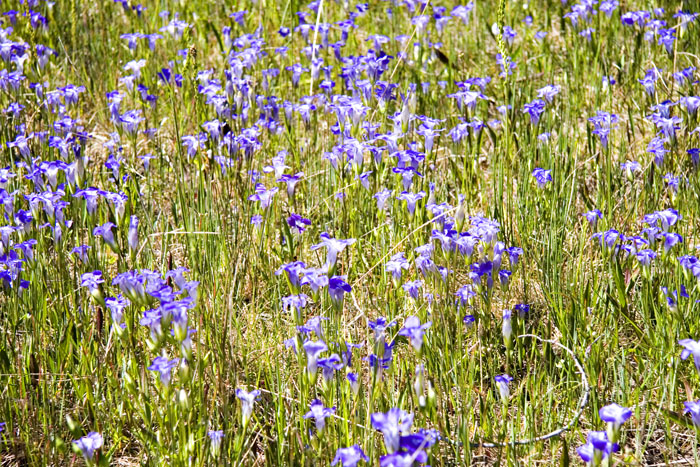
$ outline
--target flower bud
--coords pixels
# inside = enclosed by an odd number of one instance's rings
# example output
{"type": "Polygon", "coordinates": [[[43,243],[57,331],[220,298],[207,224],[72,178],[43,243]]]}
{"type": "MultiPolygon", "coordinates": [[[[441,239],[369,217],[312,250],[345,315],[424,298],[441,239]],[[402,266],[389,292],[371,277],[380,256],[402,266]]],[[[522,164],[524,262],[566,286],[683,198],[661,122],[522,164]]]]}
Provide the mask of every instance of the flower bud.
{"type": "Polygon", "coordinates": [[[184,389],[180,389],[178,393],[177,399],[178,403],[182,408],[182,409],[186,411],[189,410],[190,406],[189,398],[187,393],[184,389]]]}
{"type": "Polygon", "coordinates": [[[502,333],[505,345],[508,350],[511,350],[513,346],[512,335],[512,322],[511,318],[512,314],[511,310],[504,310],[503,314],[502,333]]]}
{"type": "Polygon", "coordinates": [[[192,374],[190,366],[186,360],[185,359],[181,359],[179,370],[181,381],[185,384],[189,383],[189,382],[191,378],[192,374]]]}

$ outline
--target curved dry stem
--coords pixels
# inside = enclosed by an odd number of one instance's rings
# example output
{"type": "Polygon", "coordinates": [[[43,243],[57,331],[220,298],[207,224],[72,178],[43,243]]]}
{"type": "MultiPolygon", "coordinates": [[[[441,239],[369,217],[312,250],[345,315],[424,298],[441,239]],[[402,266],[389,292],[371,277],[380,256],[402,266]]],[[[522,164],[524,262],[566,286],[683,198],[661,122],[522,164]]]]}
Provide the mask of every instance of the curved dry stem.
{"type": "Polygon", "coordinates": [[[537,442],[546,440],[560,435],[571,428],[578,420],[588,403],[590,392],[590,387],[586,373],[583,367],[572,350],[557,341],[542,339],[541,337],[531,334],[518,335],[518,338],[532,337],[542,342],[549,343],[559,347],[569,354],[574,363],[581,375],[581,380],[583,387],[583,391],[578,405],[578,409],[565,426],[546,434],[533,438],[508,441],[503,443],[497,442],[484,442],[480,443],[474,442],[470,442],[471,447],[498,448],[517,445],[528,445],[537,442]]]}

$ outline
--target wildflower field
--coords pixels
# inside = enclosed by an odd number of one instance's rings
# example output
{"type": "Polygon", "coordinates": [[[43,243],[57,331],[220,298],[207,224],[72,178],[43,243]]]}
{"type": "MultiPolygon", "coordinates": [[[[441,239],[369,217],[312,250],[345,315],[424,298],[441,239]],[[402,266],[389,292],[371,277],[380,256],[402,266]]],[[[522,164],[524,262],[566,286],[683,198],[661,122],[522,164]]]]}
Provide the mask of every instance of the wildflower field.
{"type": "Polygon", "coordinates": [[[215,0],[6,0],[0,8],[0,465],[302,466],[613,465],[700,465],[700,237],[700,56],[700,6],[696,2],[628,0],[375,0],[371,1],[215,0]]]}

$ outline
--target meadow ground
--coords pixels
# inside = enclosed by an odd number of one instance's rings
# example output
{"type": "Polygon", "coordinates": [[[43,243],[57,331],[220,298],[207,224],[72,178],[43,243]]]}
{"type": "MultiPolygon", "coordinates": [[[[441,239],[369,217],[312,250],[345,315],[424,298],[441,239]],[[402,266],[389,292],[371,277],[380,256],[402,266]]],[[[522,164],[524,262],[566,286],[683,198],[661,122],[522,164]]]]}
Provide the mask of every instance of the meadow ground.
{"type": "Polygon", "coordinates": [[[0,465],[435,465],[699,465],[700,389],[700,262],[696,257],[700,217],[699,24],[696,3],[600,0],[468,1],[283,1],[12,0],[0,5],[0,212],[0,465]]]}

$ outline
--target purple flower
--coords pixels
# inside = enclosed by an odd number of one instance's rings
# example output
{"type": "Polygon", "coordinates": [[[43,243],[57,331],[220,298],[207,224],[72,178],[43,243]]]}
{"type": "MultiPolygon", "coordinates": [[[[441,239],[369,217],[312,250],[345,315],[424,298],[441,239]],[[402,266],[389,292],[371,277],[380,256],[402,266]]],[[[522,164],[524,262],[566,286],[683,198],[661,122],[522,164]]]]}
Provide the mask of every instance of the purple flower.
{"type": "Polygon", "coordinates": [[[692,421],[696,428],[700,428],[700,400],[696,401],[684,402],[684,414],[689,413],[691,414],[692,421]]]}
{"type": "Polygon", "coordinates": [[[467,26],[470,18],[470,14],[474,7],[473,1],[469,1],[466,5],[461,5],[455,6],[452,10],[450,15],[456,18],[461,19],[464,25],[467,26]]]}
{"type": "Polygon", "coordinates": [[[386,318],[379,316],[376,321],[368,321],[369,326],[375,333],[375,337],[374,335],[375,342],[380,342],[384,340],[385,334],[386,329],[395,325],[397,323],[394,321],[388,322],[386,318]]]}
{"type": "Polygon", "coordinates": [[[577,452],[584,462],[586,462],[592,465],[600,465],[601,461],[620,449],[618,444],[609,441],[606,432],[602,431],[593,431],[588,434],[587,444],[577,448],[577,452]]]}
{"type": "Polygon", "coordinates": [[[674,44],[676,38],[674,29],[659,28],[656,32],[658,36],[657,43],[659,45],[663,45],[665,48],[668,54],[673,54],[673,50],[674,44]]]}
{"type": "Polygon", "coordinates": [[[106,222],[104,225],[98,226],[93,229],[93,236],[101,236],[103,239],[114,252],[118,251],[118,247],[111,228],[115,227],[115,224],[111,222],[106,222]]]}
{"type": "Polygon", "coordinates": [[[369,176],[374,172],[370,171],[368,171],[361,174],[357,175],[355,179],[360,181],[361,185],[366,189],[369,190],[370,188],[369,181],[370,183],[369,176]]]}
{"type": "Polygon", "coordinates": [[[681,353],[681,359],[685,360],[692,355],[695,363],[696,370],[700,373],[700,341],[694,341],[691,339],[684,339],[679,341],[679,344],[684,347],[683,351],[681,353]]]}
{"type": "Polygon", "coordinates": [[[350,385],[351,389],[356,396],[359,391],[359,379],[356,374],[352,373],[347,373],[346,378],[350,385]]]}
{"type": "Polygon", "coordinates": [[[400,174],[402,178],[402,182],[404,190],[408,190],[411,186],[413,181],[413,176],[417,175],[422,178],[422,175],[415,168],[411,167],[405,167],[401,168],[395,167],[391,169],[395,173],[400,174]]]}
{"type": "Polygon", "coordinates": [[[665,155],[668,151],[664,144],[670,141],[664,136],[656,136],[648,143],[646,151],[649,153],[654,154],[654,163],[660,168],[663,166],[665,155]]]}
{"type": "Polygon", "coordinates": [[[439,438],[439,433],[435,430],[428,430],[422,429],[415,433],[401,436],[400,441],[400,449],[399,453],[405,453],[411,455],[415,460],[414,462],[422,463],[427,461],[427,454],[425,451],[433,446],[439,438]]]}
{"type": "Polygon", "coordinates": [[[632,180],[632,174],[637,171],[641,170],[641,165],[636,161],[626,161],[628,162],[621,163],[620,166],[621,170],[623,170],[627,175],[628,179],[632,180]]]}
{"type": "Polygon", "coordinates": [[[286,349],[292,348],[295,354],[295,356],[298,352],[297,338],[296,337],[292,337],[283,341],[284,344],[286,349]]]}
{"type": "Polygon", "coordinates": [[[657,211],[651,214],[644,215],[643,221],[647,224],[653,227],[660,227],[664,232],[668,232],[669,228],[675,225],[682,217],[677,210],[671,208],[660,211],[657,211]]]}
{"type": "Polygon", "coordinates": [[[645,267],[649,267],[651,263],[657,256],[657,255],[653,250],[647,249],[636,252],[636,256],[641,266],[645,267]]]}
{"type": "Polygon", "coordinates": [[[561,87],[558,85],[547,85],[537,90],[537,97],[544,100],[549,103],[551,103],[556,95],[560,93],[561,87]]]}
{"type": "Polygon", "coordinates": [[[304,342],[303,347],[306,353],[307,361],[307,370],[310,375],[315,376],[317,371],[318,365],[318,358],[319,354],[324,352],[328,350],[328,346],[322,340],[316,341],[309,341],[304,342]]]}
{"type": "Polygon", "coordinates": [[[263,218],[261,215],[257,214],[256,214],[252,216],[251,219],[250,223],[256,228],[260,228],[262,224],[263,220],[263,218]]]}
{"type": "Polygon", "coordinates": [[[679,263],[684,269],[691,273],[696,277],[700,277],[700,260],[694,256],[690,255],[686,255],[678,258],[679,263]]]}
{"type": "Polygon", "coordinates": [[[91,461],[94,457],[95,452],[103,446],[103,438],[101,434],[96,432],[90,432],[89,434],[77,440],[74,440],[73,443],[81,453],[85,459],[91,461]]]}
{"type": "Polygon", "coordinates": [[[599,411],[599,415],[601,420],[608,423],[608,435],[612,442],[617,442],[619,438],[619,434],[620,426],[632,416],[632,410],[614,403],[603,407],[599,411]]]}
{"type": "Polygon", "coordinates": [[[137,132],[138,126],[140,122],[144,121],[144,119],[141,115],[141,110],[133,110],[124,113],[119,117],[119,121],[124,129],[128,134],[133,135],[137,132]]]}
{"type": "Polygon", "coordinates": [[[285,163],[287,152],[283,150],[277,153],[277,155],[272,158],[272,164],[263,168],[264,173],[269,173],[274,172],[277,179],[278,179],[282,176],[285,169],[289,168],[285,163]]]}
{"type": "Polygon", "coordinates": [[[285,182],[287,185],[287,193],[290,198],[293,198],[295,193],[295,188],[298,181],[304,176],[304,172],[299,172],[293,175],[284,174],[276,181],[279,183],[285,182]]]}
{"type": "Polygon", "coordinates": [[[380,457],[379,467],[410,467],[427,461],[427,455],[424,451],[420,451],[415,455],[408,452],[400,451],[392,453],[380,457]]]}
{"type": "Polygon", "coordinates": [[[544,188],[548,182],[552,182],[551,170],[547,170],[540,168],[535,168],[532,173],[532,174],[535,179],[537,183],[539,188],[544,188]]]}
{"type": "Polygon", "coordinates": [[[673,74],[674,79],[677,81],[680,86],[684,86],[687,83],[692,83],[694,78],[694,72],[696,71],[696,67],[691,66],[684,69],[673,74]]]}
{"type": "Polygon", "coordinates": [[[97,209],[97,201],[100,196],[100,190],[99,189],[92,187],[76,191],[73,197],[81,197],[85,199],[87,213],[91,215],[95,213],[97,209]]]}
{"type": "Polygon", "coordinates": [[[528,113],[530,116],[530,120],[533,125],[537,125],[543,112],[545,108],[545,103],[542,99],[537,99],[530,103],[526,103],[523,108],[523,113],[528,113]]]}
{"type": "Polygon", "coordinates": [[[290,311],[293,309],[297,312],[297,316],[301,316],[301,310],[306,307],[309,300],[308,296],[302,293],[300,294],[295,294],[288,296],[282,298],[283,308],[290,311]]]}
{"type": "Polygon", "coordinates": [[[197,135],[186,135],[182,137],[182,143],[186,148],[188,157],[191,158],[197,154],[198,150],[204,147],[204,143],[207,138],[205,133],[200,133],[197,135]]]}
{"type": "Polygon", "coordinates": [[[596,116],[588,118],[588,121],[594,124],[594,128],[593,133],[598,135],[604,148],[607,148],[609,132],[617,125],[618,119],[617,115],[602,111],[597,111],[596,116]]]}
{"type": "Polygon", "coordinates": [[[504,58],[500,53],[496,55],[496,60],[497,64],[501,66],[501,72],[499,76],[504,77],[506,76],[506,66],[508,67],[507,74],[511,75],[517,66],[517,62],[513,61],[511,57],[504,58]]]}
{"type": "Polygon", "coordinates": [[[171,373],[172,369],[176,367],[179,362],[179,359],[170,360],[163,356],[159,356],[154,359],[151,365],[146,369],[159,372],[161,384],[166,387],[170,385],[169,384],[171,379],[171,373]]]}
{"type": "Polygon", "coordinates": [[[287,222],[291,229],[298,234],[303,233],[307,227],[311,225],[311,220],[304,218],[298,214],[293,213],[287,218],[287,222]]]}
{"type": "Polygon", "coordinates": [[[323,332],[321,324],[322,320],[327,320],[330,318],[316,316],[311,318],[302,326],[297,326],[297,330],[301,333],[309,334],[310,332],[314,332],[319,339],[323,339],[323,332]]]}
{"type": "MultiPolygon", "coordinates": [[[[443,252],[448,253],[452,253],[456,249],[456,245],[453,238],[457,236],[457,232],[453,230],[445,230],[444,232],[436,229],[432,231],[431,239],[438,239],[441,243],[441,247],[443,252]]],[[[434,209],[436,205],[428,204],[428,209],[435,213],[434,209]]]]}
{"type": "Polygon", "coordinates": [[[120,38],[127,41],[128,48],[133,51],[134,50],[135,50],[138,44],[137,40],[141,38],[144,36],[140,33],[129,33],[127,34],[121,34],[120,38]]]}
{"type": "Polygon", "coordinates": [[[207,121],[202,124],[202,126],[209,135],[213,141],[219,141],[220,137],[221,128],[222,126],[220,121],[215,119],[216,120],[207,121]]]}
{"type": "Polygon", "coordinates": [[[311,246],[312,251],[325,247],[327,250],[326,262],[324,267],[329,270],[335,265],[338,253],[340,253],[344,250],[346,246],[352,245],[357,240],[353,239],[346,239],[344,240],[331,238],[328,233],[324,232],[320,235],[321,243],[311,246]]]}
{"type": "Polygon", "coordinates": [[[524,252],[522,248],[518,247],[510,247],[505,249],[505,251],[509,256],[509,260],[511,269],[515,270],[518,264],[520,258],[524,252]]]}
{"type": "Polygon", "coordinates": [[[138,229],[139,219],[133,214],[130,218],[130,222],[127,236],[130,249],[135,252],[137,251],[139,246],[138,229]]]}
{"type": "Polygon", "coordinates": [[[512,45],[517,35],[517,33],[514,29],[509,26],[504,26],[503,29],[503,37],[509,45],[512,45]]]}
{"type": "Polygon", "coordinates": [[[383,210],[386,204],[386,202],[391,196],[393,192],[392,190],[387,189],[383,189],[375,194],[374,197],[377,201],[377,206],[378,210],[383,210]]]}
{"type": "Polygon", "coordinates": [[[680,18],[681,22],[681,30],[686,31],[689,24],[695,21],[700,15],[700,14],[689,11],[685,11],[681,9],[672,17],[676,18],[680,18]]]}
{"type": "Polygon", "coordinates": [[[87,287],[91,293],[99,290],[99,284],[104,283],[104,280],[102,276],[102,272],[98,270],[86,273],[81,275],[81,287],[87,287]]]}
{"type": "Polygon", "coordinates": [[[578,34],[583,37],[590,41],[591,39],[592,34],[596,31],[595,30],[594,28],[588,28],[581,30],[578,34]]]}
{"type": "Polygon", "coordinates": [[[502,318],[502,334],[506,346],[509,350],[511,348],[512,326],[512,310],[504,310],[502,318]]]}
{"type": "Polygon", "coordinates": [[[470,123],[464,123],[464,122],[456,125],[448,134],[452,139],[454,143],[460,143],[468,134],[471,127],[470,123]]]}
{"type": "Polygon", "coordinates": [[[510,392],[509,383],[514,379],[507,374],[501,374],[503,375],[498,375],[494,377],[494,379],[498,388],[502,400],[505,404],[510,396],[510,392]]]}
{"type": "Polygon", "coordinates": [[[411,24],[416,26],[417,34],[419,37],[424,34],[428,24],[430,21],[430,16],[426,15],[419,15],[411,18],[411,24]]]}
{"type": "Polygon", "coordinates": [[[484,262],[473,263],[470,267],[470,271],[469,275],[473,282],[476,286],[481,287],[485,286],[486,288],[491,289],[493,285],[493,262],[489,261],[482,261],[484,262]],[[482,278],[487,279],[485,284],[482,282],[482,278]]]}
{"type": "Polygon", "coordinates": [[[665,137],[674,142],[676,138],[676,130],[679,130],[680,128],[679,124],[683,121],[681,117],[674,116],[666,117],[661,116],[657,114],[653,114],[651,118],[652,121],[665,137]]]}
{"type": "Polygon", "coordinates": [[[461,255],[468,257],[472,255],[475,246],[478,244],[479,238],[470,234],[470,233],[465,232],[460,234],[458,238],[454,240],[457,249],[461,255]]]}
{"type": "Polygon", "coordinates": [[[410,429],[413,422],[413,414],[410,414],[398,408],[391,408],[387,413],[375,413],[371,415],[372,426],[383,433],[385,445],[389,453],[393,453],[399,450],[400,446],[400,439],[401,435],[407,434],[410,429]]]}
{"type": "Polygon", "coordinates": [[[63,93],[64,99],[67,107],[68,106],[77,104],[79,98],[79,94],[83,93],[86,89],[85,86],[76,86],[72,84],[68,84],[66,87],[59,88],[63,93]]]}
{"type": "Polygon", "coordinates": [[[430,328],[433,323],[429,321],[424,324],[421,324],[420,319],[416,316],[410,316],[405,320],[403,328],[399,331],[399,335],[409,338],[412,345],[417,352],[420,353],[423,342],[423,336],[426,330],[430,328]]]}
{"type": "Polygon", "coordinates": [[[430,154],[431,153],[434,139],[443,129],[435,129],[424,124],[422,124],[415,132],[423,136],[425,140],[424,143],[425,153],[430,154]]]}
{"type": "Polygon", "coordinates": [[[184,30],[189,28],[190,26],[189,24],[181,20],[175,18],[166,25],[160,28],[159,31],[168,33],[177,40],[181,39],[184,30]]]}
{"type": "Polygon", "coordinates": [[[518,312],[518,316],[523,319],[530,311],[530,305],[521,303],[514,306],[514,310],[518,312]]]}
{"type": "Polygon", "coordinates": [[[606,249],[612,249],[615,245],[621,238],[624,239],[624,236],[621,235],[620,232],[614,229],[609,230],[604,232],[598,232],[593,235],[591,239],[599,239],[600,245],[606,249]]]}
{"type": "MultiPolygon", "coordinates": [[[[475,109],[479,99],[486,100],[487,98],[484,94],[478,91],[473,91],[466,89],[455,93],[447,95],[448,98],[452,98],[456,99],[458,110],[462,111],[465,107],[468,111],[473,112],[475,109]]],[[[466,131],[466,127],[463,127],[463,131],[466,131]]]]}
{"type": "Polygon", "coordinates": [[[23,135],[18,135],[14,141],[8,141],[7,144],[8,148],[17,148],[18,152],[24,157],[30,157],[30,153],[29,142],[32,136],[27,137],[23,135]]]}
{"type": "Polygon", "coordinates": [[[123,320],[124,320],[123,313],[124,309],[130,305],[130,301],[126,298],[121,295],[117,295],[116,297],[109,297],[105,299],[105,304],[110,310],[113,323],[116,327],[120,327],[124,325],[123,320]]]}
{"type": "Polygon", "coordinates": [[[605,90],[607,87],[612,86],[616,84],[616,80],[613,78],[615,77],[603,75],[602,78],[603,89],[605,90]]]}
{"type": "Polygon", "coordinates": [[[408,270],[410,266],[408,261],[405,258],[403,252],[399,252],[391,257],[387,262],[385,266],[386,271],[392,274],[392,276],[395,281],[400,281],[402,274],[402,270],[408,270]]]}
{"type": "Polygon", "coordinates": [[[689,115],[695,115],[700,107],[700,97],[694,96],[681,97],[680,101],[684,106],[689,115]]]}
{"type": "Polygon", "coordinates": [[[646,91],[649,96],[653,97],[655,93],[655,83],[658,78],[658,73],[651,70],[648,70],[644,78],[638,80],[644,87],[646,91]]]}
{"type": "Polygon", "coordinates": [[[664,177],[664,181],[666,182],[666,186],[672,191],[674,195],[678,192],[678,188],[680,188],[681,178],[677,177],[670,173],[667,173],[664,177]]]}
{"type": "Polygon", "coordinates": [[[422,287],[423,283],[420,279],[413,281],[409,281],[403,284],[402,287],[409,296],[414,299],[418,299],[419,293],[419,289],[422,287]]]}
{"type": "Polygon", "coordinates": [[[310,405],[310,410],[302,417],[305,419],[313,418],[316,424],[316,428],[319,432],[323,430],[325,426],[325,418],[332,416],[336,411],[335,407],[329,408],[324,407],[323,403],[319,399],[314,399],[310,405]]]}
{"type": "Polygon", "coordinates": [[[595,450],[593,446],[589,441],[587,443],[577,448],[577,452],[583,461],[589,466],[595,465],[594,462],[595,454],[595,450]]]}
{"type": "Polygon", "coordinates": [[[272,202],[274,196],[279,189],[280,188],[274,187],[268,190],[262,183],[257,183],[255,187],[255,194],[249,196],[247,200],[254,201],[259,201],[262,208],[265,209],[269,208],[272,202]]]}
{"type": "Polygon", "coordinates": [[[683,242],[683,238],[680,234],[669,232],[665,232],[661,234],[665,238],[664,245],[664,251],[667,253],[676,245],[683,242]]]}
{"type": "Polygon", "coordinates": [[[358,444],[345,448],[339,448],[337,451],[331,466],[334,466],[341,462],[342,467],[356,467],[359,462],[362,461],[369,462],[369,458],[365,454],[358,444]]]}
{"type": "Polygon", "coordinates": [[[243,425],[245,426],[250,418],[253,408],[254,403],[261,394],[261,390],[255,390],[248,392],[240,388],[236,390],[236,397],[241,401],[242,415],[243,425]]]}
{"type": "Polygon", "coordinates": [[[472,226],[469,231],[470,234],[482,240],[486,245],[492,245],[496,242],[498,233],[500,229],[498,222],[478,216],[473,216],[471,219],[472,226]]]}
{"type": "Polygon", "coordinates": [[[318,292],[318,290],[329,285],[329,280],[326,271],[322,269],[312,269],[304,269],[304,276],[301,280],[301,284],[310,286],[314,294],[318,292]]]}
{"type": "Polygon", "coordinates": [[[297,87],[302,74],[309,71],[309,69],[302,66],[302,65],[298,63],[287,67],[285,69],[292,72],[292,86],[297,87]]]}
{"type": "Polygon", "coordinates": [[[458,299],[457,303],[458,307],[460,306],[464,306],[470,303],[472,298],[476,296],[477,294],[473,289],[472,285],[467,284],[459,288],[455,294],[458,299]]]}
{"type": "Polygon", "coordinates": [[[224,436],[224,432],[221,430],[211,430],[207,433],[210,439],[211,445],[211,449],[214,456],[218,454],[224,436]]]}
{"type": "Polygon", "coordinates": [[[347,276],[334,276],[329,279],[328,287],[328,291],[330,296],[333,301],[337,303],[341,303],[343,299],[345,293],[351,292],[352,288],[345,280],[347,276]]]}
{"type": "Polygon", "coordinates": [[[582,214],[588,221],[592,228],[593,228],[597,225],[597,221],[603,217],[601,211],[597,209],[593,209],[595,210],[592,210],[582,214]]]}
{"type": "Polygon", "coordinates": [[[605,0],[600,3],[599,8],[601,12],[605,13],[608,18],[611,18],[613,13],[617,8],[619,6],[619,2],[616,0],[605,0]]]}
{"type": "Polygon", "coordinates": [[[317,365],[321,368],[324,381],[328,381],[332,380],[335,372],[340,370],[345,366],[337,354],[332,354],[330,357],[321,359],[318,360],[317,365]]]}
{"type": "Polygon", "coordinates": [[[425,197],[425,192],[421,191],[417,193],[412,193],[404,191],[399,196],[398,194],[397,199],[406,201],[408,211],[411,216],[414,214],[417,202],[425,197]]]}
{"type": "MultiPolygon", "coordinates": [[[[666,298],[667,304],[671,311],[677,312],[678,290],[669,291],[667,287],[661,287],[662,292],[666,298]]],[[[689,296],[685,287],[686,286],[681,285],[680,292],[680,296],[684,298],[688,298],[689,296]]],[[[680,356],[683,357],[683,352],[680,356]]],[[[679,341],[680,344],[683,341],[679,341]]]]}

